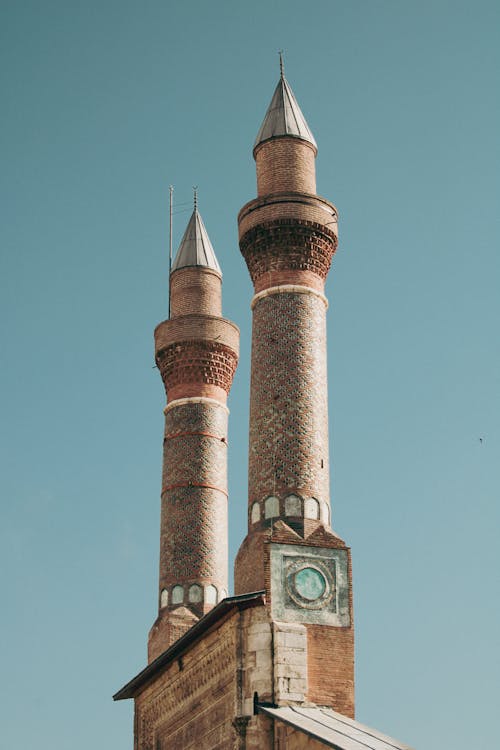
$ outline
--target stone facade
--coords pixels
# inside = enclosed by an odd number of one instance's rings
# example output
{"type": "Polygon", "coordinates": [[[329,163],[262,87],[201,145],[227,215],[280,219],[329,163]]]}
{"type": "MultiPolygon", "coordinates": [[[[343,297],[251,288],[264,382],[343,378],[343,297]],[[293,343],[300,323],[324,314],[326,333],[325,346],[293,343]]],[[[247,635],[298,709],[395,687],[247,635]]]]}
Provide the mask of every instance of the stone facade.
{"type": "Polygon", "coordinates": [[[280,733],[271,720],[255,712],[255,700],[286,705],[306,701],[308,680],[307,665],[307,630],[300,624],[273,622],[261,596],[252,600],[236,603],[224,615],[192,642],[173,651],[158,675],[137,688],[135,696],[135,750],[182,750],[192,748],[207,750],[272,750],[280,746],[280,733]]]}

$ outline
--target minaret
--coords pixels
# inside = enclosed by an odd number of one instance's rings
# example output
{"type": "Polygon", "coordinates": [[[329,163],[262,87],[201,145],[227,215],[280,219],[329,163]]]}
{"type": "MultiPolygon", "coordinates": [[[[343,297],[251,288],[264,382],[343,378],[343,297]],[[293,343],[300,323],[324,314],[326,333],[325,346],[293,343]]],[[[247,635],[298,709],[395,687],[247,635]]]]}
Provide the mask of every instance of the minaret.
{"type": "Polygon", "coordinates": [[[235,594],[265,589],[273,620],[303,623],[307,631],[308,701],[330,706],[351,717],[354,711],[353,636],[350,551],[331,528],[328,431],[326,332],[327,301],[323,288],[337,244],[337,213],[333,204],[316,194],[315,165],[317,145],[284,74],[281,61],[281,75],[253,148],[257,174],[257,197],[242,208],[238,218],[240,248],[251,276],[255,292],[251,305],[253,313],[249,443],[248,534],[240,548],[235,565],[235,594]]]}
{"type": "Polygon", "coordinates": [[[222,274],[197,206],[196,193],[194,209],[173,264],[170,277],[170,319],[159,324],[155,331],[155,357],[167,394],[163,448],[159,590],[158,596],[159,614],[150,632],[148,646],[149,662],[154,659],[227,595],[228,584],[227,535],[227,398],[238,361],[239,331],[235,325],[222,317],[221,302],[222,274]]]}

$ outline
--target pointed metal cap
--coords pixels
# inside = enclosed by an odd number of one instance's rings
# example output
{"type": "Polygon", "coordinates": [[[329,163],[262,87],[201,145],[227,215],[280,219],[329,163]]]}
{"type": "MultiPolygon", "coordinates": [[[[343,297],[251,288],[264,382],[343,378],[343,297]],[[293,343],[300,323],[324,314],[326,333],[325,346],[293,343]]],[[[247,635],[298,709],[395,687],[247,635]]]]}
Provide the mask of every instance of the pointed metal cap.
{"type": "Polygon", "coordinates": [[[200,266],[207,267],[216,271],[221,274],[222,273],[202,219],[197,209],[195,200],[195,207],[188,224],[176,255],[172,268],[172,272],[184,267],[191,266],[200,266]]]}
{"type": "Polygon", "coordinates": [[[284,76],[282,59],[280,54],[280,79],[274,93],[270,104],[254,144],[254,150],[261,143],[274,137],[287,136],[297,137],[310,143],[317,149],[317,144],[301,110],[290,86],[284,76]]]}

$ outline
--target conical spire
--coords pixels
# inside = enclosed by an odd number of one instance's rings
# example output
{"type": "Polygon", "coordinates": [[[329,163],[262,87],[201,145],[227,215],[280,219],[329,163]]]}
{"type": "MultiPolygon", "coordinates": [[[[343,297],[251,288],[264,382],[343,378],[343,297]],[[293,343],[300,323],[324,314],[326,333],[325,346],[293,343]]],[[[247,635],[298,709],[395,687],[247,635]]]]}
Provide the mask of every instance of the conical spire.
{"type": "Polygon", "coordinates": [[[274,137],[285,136],[297,137],[309,142],[317,149],[317,144],[293,93],[292,89],[284,76],[282,58],[280,54],[280,79],[274,93],[270,104],[254,144],[254,149],[261,143],[274,137]]]}
{"type": "Polygon", "coordinates": [[[198,211],[197,206],[196,193],[194,209],[182,239],[172,267],[172,272],[181,268],[189,266],[201,266],[210,268],[221,274],[221,270],[207,232],[202,219],[198,211]]]}

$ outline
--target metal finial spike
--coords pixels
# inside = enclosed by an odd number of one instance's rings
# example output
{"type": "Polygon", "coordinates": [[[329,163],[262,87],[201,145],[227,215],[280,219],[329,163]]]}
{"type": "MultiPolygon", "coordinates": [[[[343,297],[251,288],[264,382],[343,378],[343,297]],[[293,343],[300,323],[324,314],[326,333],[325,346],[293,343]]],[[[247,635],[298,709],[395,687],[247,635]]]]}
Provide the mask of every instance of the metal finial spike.
{"type": "Polygon", "coordinates": [[[193,190],[194,208],[195,212],[197,210],[198,200],[197,193],[198,189],[197,186],[193,186],[193,190]]]}
{"type": "Polygon", "coordinates": [[[283,50],[280,50],[279,52],[280,68],[280,77],[283,78],[284,78],[284,71],[283,54],[283,50]]]}

